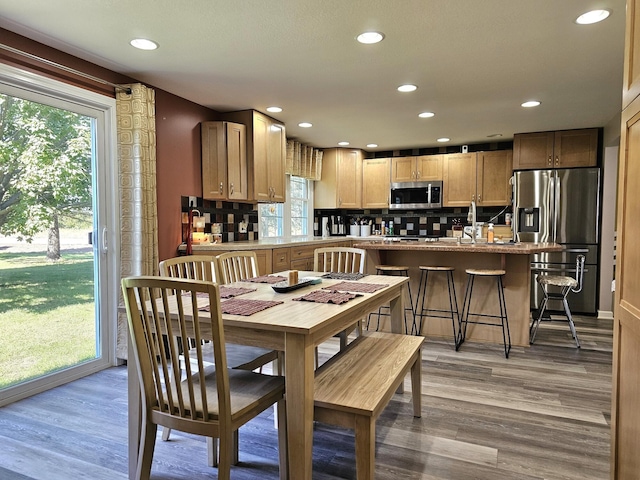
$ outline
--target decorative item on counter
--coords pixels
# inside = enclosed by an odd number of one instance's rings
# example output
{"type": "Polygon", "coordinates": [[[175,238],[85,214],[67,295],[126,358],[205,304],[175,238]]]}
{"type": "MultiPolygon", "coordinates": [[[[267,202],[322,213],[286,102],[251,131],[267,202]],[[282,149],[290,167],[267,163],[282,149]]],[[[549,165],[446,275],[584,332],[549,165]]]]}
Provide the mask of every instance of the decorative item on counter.
{"type": "Polygon", "coordinates": [[[493,223],[489,223],[488,225],[487,236],[487,242],[490,243],[494,243],[494,228],[493,223]]]}
{"type": "Polygon", "coordinates": [[[463,235],[463,226],[460,219],[454,219],[452,223],[453,223],[452,230],[452,236],[454,237],[461,238],[463,235]]]}
{"type": "Polygon", "coordinates": [[[298,282],[298,271],[296,270],[291,270],[289,273],[289,285],[296,285],[298,282]]]}
{"type": "Polygon", "coordinates": [[[505,213],[505,223],[508,227],[509,226],[511,225],[512,215],[511,213],[507,213],[506,215],[505,213]]]}
{"type": "Polygon", "coordinates": [[[206,224],[204,215],[203,217],[200,211],[196,209],[191,209],[192,223],[192,229],[191,240],[192,244],[205,244],[209,243],[209,236],[204,233],[205,225],[206,224]],[[199,214],[197,216],[193,213],[197,212],[199,214]]]}

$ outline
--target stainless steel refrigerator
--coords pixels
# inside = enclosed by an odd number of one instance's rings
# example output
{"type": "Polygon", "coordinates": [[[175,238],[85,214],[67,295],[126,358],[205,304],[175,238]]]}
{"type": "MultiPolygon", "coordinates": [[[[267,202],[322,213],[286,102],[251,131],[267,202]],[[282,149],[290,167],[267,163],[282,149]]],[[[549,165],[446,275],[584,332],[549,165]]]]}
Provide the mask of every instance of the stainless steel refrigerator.
{"type": "MultiPolygon", "coordinates": [[[[531,308],[537,309],[544,295],[534,278],[539,274],[575,276],[575,263],[577,255],[581,254],[585,255],[584,286],[582,292],[569,295],[568,300],[572,313],[596,314],[598,305],[598,278],[600,207],[601,189],[599,168],[578,168],[570,169],[519,171],[514,173],[514,213],[513,226],[517,241],[536,242],[555,242],[563,245],[563,252],[535,254],[532,259],[531,308]]],[[[558,311],[563,311],[561,301],[550,301],[548,309],[558,311]]]]}

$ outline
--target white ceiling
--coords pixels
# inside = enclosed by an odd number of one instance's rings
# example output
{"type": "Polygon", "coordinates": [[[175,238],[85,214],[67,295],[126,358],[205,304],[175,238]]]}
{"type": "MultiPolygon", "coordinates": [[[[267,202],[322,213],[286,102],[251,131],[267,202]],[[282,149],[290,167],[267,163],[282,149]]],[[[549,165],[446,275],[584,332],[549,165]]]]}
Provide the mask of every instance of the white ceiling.
{"type": "Polygon", "coordinates": [[[331,147],[346,139],[354,147],[370,150],[393,150],[436,146],[438,137],[451,137],[450,145],[490,142],[488,135],[501,133],[499,140],[512,139],[513,133],[604,126],[620,112],[621,100],[626,0],[134,0],[0,0],[0,26],[221,112],[253,108],[264,112],[269,105],[282,106],[283,112],[272,115],[287,124],[287,136],[317,147],[331,147]],[[576,16],[592,8],[610,8],[613,14],[601,24],[581,26],[574,23],[576,16]],[[363,46],[355,41],[356,34],[375,29],[387,35],[383,43],[363,46]],[[136,50],[128,44],[133,37],[147,37],[159,43],[160,49],[150,52],[136,50]],[[415,93],[397,93],[398,84],[413,83],[419,87],[415,93]],[[543,104],[535,109],[521,108],[522,101],[537,99],[543,104]],[[416,115],[423,111],[435,112],[435,117],[423,120],[416,115]],[[309,130],[297,126],[303,120],[314,124],[309,130]],[[378,143],[378,149],[365,148],[367,143],[378,143]]]}

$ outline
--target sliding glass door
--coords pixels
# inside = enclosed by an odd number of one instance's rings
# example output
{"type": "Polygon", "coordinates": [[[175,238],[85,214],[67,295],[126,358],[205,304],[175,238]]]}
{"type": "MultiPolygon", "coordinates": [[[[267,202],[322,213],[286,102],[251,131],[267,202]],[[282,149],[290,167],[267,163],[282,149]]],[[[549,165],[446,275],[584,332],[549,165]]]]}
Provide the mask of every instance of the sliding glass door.
{"type": "Polygon", "coordinates": [[[7,403],[83,376],[114,364],[115,309],[117,301],[118,204],[115,151],[115,100],[8,67],[0,65],[0,405],[7,403]]]}

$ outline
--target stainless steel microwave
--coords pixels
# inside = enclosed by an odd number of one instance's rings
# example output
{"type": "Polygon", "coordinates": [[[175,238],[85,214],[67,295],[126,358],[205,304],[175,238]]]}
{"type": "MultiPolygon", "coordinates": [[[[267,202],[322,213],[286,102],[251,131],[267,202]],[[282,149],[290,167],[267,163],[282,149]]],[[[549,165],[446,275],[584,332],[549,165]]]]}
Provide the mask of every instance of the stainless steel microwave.
{"type": "Polygon", "coordinates": [[[442,181],[432,181],[430,182],[404,182],[391,184],[390,209],[433,209],[442,207],[442,181]]]}

